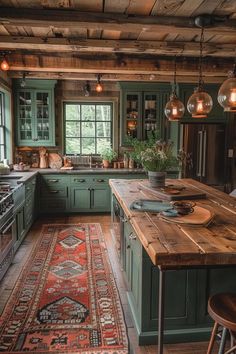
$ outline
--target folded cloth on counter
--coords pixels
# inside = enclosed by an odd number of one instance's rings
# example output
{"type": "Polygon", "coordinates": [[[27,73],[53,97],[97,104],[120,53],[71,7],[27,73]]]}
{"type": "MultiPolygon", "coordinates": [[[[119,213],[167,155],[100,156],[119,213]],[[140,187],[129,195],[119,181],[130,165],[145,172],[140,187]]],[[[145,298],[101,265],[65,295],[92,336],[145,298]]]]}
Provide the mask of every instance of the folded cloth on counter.
{"type": "Polygon", "coordinates": [[[173,207],[169,202],[158,200],[151,200],[139,199],[132,202],[129,207],[131,210],[138,211],[142,211],[159,212],[171,210],[173,209],[173,207]]]}

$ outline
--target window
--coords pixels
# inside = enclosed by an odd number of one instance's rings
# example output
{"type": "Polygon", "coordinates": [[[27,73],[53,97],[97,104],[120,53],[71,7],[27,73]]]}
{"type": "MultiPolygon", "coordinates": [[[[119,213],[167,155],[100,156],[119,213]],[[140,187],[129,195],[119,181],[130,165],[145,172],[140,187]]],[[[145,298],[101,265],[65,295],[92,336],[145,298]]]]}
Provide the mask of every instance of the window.
{"type": "Polygon", "coordinates": [[[81,102],[76,103],[65,103],[64,107],[65,127],[65,154],[79,154],[83,155],[92,154],[100,154],[101,150],[105,146],[111,146],[112,142],[112,115],[113,117],[112,103],[103,103],[91,102],[87,103],[81,102]]]}
{"type": "Polygon", "coordinates": [[[0,161],[2,161],[5,157],[6,159],[6,134],[5,130],[6,130],[5,122],[5,118],[4,101],[4,95],[1,91],[0,94],[0,161]]]}

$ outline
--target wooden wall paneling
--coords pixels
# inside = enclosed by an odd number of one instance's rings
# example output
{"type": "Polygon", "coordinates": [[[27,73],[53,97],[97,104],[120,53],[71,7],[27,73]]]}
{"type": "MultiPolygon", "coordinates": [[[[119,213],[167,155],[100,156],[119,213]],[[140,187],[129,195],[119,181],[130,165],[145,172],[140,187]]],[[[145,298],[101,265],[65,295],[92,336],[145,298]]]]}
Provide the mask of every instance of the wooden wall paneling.
{"type": "Polygon", "coordinates": [[[111,39],[115,40],[120,38],[121,31],[117,31],[103,30],[102,33],[102,38],[105,39],[111,39]]]}
{"type": "Polygon", "coordinates": [[[154,0],[146,0],[141,2],[140,0],[132,0],[129,2],[129,6],[126,8],[126,12],[127,14],[144,15],[148,15],[151,13],[153,6],[155,2],[154,0]]]}
{"type": "Polygon", "coordinates": [[[105,0],[104,11],[104,12],[117,13],[125,13],[127,8],[128,8],[130,1],[131,0],[121,0],[117,1],[111,0],[105,0]]]}
{"type": "Polygon", "coordinates": [[[182,3],[175,12],[175,16],[191,16],[197,8],[203,4],[205,0],[196,0],[188,1],[190,0],[186,0],[182,2],[182,3]]]}
{"type": "Polygon", "coordinates": [[[102,12],[103,10],[103,0],[71,0],[71,7],[81,11],[89,11],[102,12]]]}
{"type": "Polygon", "coordinates": [[[210,14],[214,13],[218,6],[222,4],[222,0],[214,0],[208,1],[210,0],[204,0],[192,14],[193,16],[197,16],[200,15],[204,13],[210,14]]]}

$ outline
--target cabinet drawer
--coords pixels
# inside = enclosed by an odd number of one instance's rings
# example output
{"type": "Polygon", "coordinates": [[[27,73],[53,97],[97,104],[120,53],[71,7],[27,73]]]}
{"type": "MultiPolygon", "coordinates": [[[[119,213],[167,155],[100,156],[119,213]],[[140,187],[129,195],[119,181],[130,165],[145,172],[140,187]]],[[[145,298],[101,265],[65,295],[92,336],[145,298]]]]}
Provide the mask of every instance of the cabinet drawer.
{"type": "Polygon", "coordinates": [[[43,185],[52,186],[63,186],[68,183],[68,178],[67,176],[53,175],[45,175],[41,176],[41,182],[43,185]]]}
{"type": "Polygon", "coordinates": [[[30,196],[29,195],[34,193],[36,188],[36,180],[35,178],[31,180],[25,184],[25,194],[26,198],[30,196]]]}
{"type": "Polygon", "coordinates": [[[105,176],[101,175],[102,176],[93,176],[92,181],[93,185],[100,186],[109,186],[109,181],[110,177],[109,176],[105,176]]]}
{"type": "Polygon", "coordinates": [[[43,186],[41,189],[41,198],[48,199],[49,199],[53,198],[58,199],[58,197],[68,197],[68,187],[66,186],[59,187],[57,186],[43,186]]]}
{"type": "Polygon", "coordinates": [[[84,186],[88,185],[92,183],[92,177],[90,176],[77,175],[75,176],[71,176],[70,180],[71,184],[71,185],[80,186],[84,186]]]}

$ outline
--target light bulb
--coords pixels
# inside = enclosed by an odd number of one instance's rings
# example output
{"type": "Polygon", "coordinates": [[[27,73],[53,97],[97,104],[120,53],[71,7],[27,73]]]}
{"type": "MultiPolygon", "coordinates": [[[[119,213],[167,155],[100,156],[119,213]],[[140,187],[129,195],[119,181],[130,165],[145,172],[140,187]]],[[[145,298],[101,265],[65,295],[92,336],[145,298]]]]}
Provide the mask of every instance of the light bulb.
{"type": "Polygon", "coordinates": [[[175,105],[172,109],[172,114],[173,116],[177,116],[178,113],[177,108],[175,105]]]}
{"type": "Polygon", "coordinates": [[[236,88],[233,88],[230,93],[230,95],[229,99],[232,104],[236,106],[236,88]]]}
{"type": "Polygon", "coordinates": [[[99,83],[97,83],[96,88],[96,92],[100,92],[98,93],[102,92],[103,88],[101,84],[99,83]]]}
{"type": "Polygon", "coordinates": [[[198,114],[199,112],[199,114],[203,112],[203,101],[202,100],[198,100],[196,110],[198,114]]]}
{"type": "Polygon", "coordinates": [[[6,71],[7,71],[11,68],[10,67],[6,59],[4,58],[2,62],[1,63],[0,68],[1,66],[1,70],[6,71]]]}

